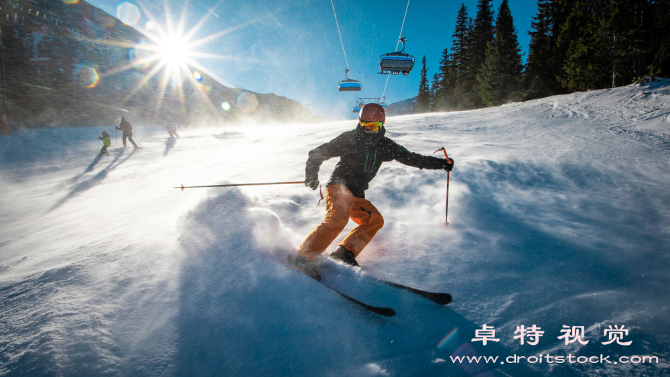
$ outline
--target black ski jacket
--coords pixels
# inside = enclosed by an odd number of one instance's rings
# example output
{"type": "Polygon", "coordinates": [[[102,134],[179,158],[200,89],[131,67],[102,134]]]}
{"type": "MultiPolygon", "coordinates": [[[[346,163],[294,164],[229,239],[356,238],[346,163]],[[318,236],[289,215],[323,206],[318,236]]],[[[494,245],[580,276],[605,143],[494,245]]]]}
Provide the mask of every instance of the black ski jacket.
{"type": "Polygon", "coordinates": [[[306,166],[306,181],[318,179],[318,172],[322,162],[334,157],[341,157],[327,184],[341,184],[348,188],[356,198],[365,198],[365,190],[369,188],[369,183],[376,175],[382,163],[395,160],[409,166],[434,170],[452,168],[444,159],[417,154],[409,151],[389,138],[385,137],[385,127],[375,134],[369,134],[364,131],[359,124],[354,130],[342,133],[334,139],[310,151],[306,166]]]}

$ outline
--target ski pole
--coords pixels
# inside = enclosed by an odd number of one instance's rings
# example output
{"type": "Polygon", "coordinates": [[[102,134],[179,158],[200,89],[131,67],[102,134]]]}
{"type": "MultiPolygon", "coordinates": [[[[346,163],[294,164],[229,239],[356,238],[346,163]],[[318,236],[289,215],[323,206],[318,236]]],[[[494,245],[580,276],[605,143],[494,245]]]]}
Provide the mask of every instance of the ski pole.
{"type": "Polygon", "coordinates": [[[173,187],[183,190],[189,188],[199,188],[222,187],[226,187],[249,186],[271,185],[292,184],[304,184],[306,181],[296,181],[294,182],[283,182],[261,183],[253,183],[231,184],[214,185],[196,186],[184,186],[183,184],[179,187],[173,187]]]}
{"type": "Polygon", "coordinates": [[[322,191],[321,184],[319,184],[320,198],[317,204],[317,206],[319,206],[321,201],[325,198],[324,197],[322,191]]]}
{"type": "Polygon", "coordinates": [[[131,136],[133,139],[137,144],[139,148],[141,148],[141,144],[139,142],[138,137],[137,139],[136,135],[132,134],[134,135],[131,136]]]}
{"type": "MultiPolygon", "coordinates": [[[[449,225],[448,218],[448,207],[449,189],[449,185],[450,173],[448,170],[447,174],[447,178],[446,199],[446,203],[445,220],[444,225],[447,226],[449,225]]],[[[451,159],[448,156],[445,148],[443,147],[433,152],[435,153],[441,150],[444,152],[445,157],[447,161],[447,163],[451,163],[451,159]]]]}
{"type": "Polygon", "coordinates": [[[115,129],[115,149],[118,149],[118,129],[115,129]]]}

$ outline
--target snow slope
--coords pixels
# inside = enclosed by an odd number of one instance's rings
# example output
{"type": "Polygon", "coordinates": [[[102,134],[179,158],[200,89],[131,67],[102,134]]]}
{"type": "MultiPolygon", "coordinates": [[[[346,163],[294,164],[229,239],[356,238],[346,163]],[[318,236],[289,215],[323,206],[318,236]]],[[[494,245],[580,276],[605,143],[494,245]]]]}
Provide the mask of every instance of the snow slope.
{"type": "MultiPolygon", "coordinates": [[[[385,226],[359,258],[363,271],[355,271],[324,261],[321,267],[325,282],[371,304],[392,307],[399,313],[391,319],[370,314],[314,281],[280,264],[322,218],[326,206],[317,206],[319,194],[299,185],[177,190],[173,186],[302,180],[308,150],[354,127],[353,121],[314,125],[272,125],[180,130],[180,139],[169,139],[164,127],[136,127],[141,151],[112,149],[110,157],[97,158],[97,137],[104,128],[49,128],[25,131],[0,139],[0,349],[0,375],[228,375],[421,376],[444,375],[633,375],[660,376],[669,374],[670,265],[669,222],[670,82],[564,95],[475,111],[392,117],[387,122],[387,135],[412,151],[428,155],[444,145],[456,162],[450,184],[449,227],[444,226],[446,173],[416,169],[394,162],[385,164],[366,195],[385,216],[385,226]],[[454,302],[444,308],[415,295],[366,279],[368,275],[454,296],[454,302]],[[514,331],[520,326],[539,326],[544,333],[536,345],[521,344],[514,331]],[[563,326],[584,326],[587,344],[563,342],[563,326]],[[607,342],[609,326],[626,327],[628,346],[607,342]],[[484,324],[494,327],[499,342],[472,341],[484,324]],[[494,363],[457,363],[454,356],[499,356],[494,363]],[[538,362],[537,355],[566,356],[564,363],[538,362]],[[599,358],[599,363],[568,362],[567,355],[599,358]],[[639,363],[643,356],[656,356],[659,362],[639,363]]],[[[319,178],[325,183],[336,159],[324,163],[319,178]]]]}

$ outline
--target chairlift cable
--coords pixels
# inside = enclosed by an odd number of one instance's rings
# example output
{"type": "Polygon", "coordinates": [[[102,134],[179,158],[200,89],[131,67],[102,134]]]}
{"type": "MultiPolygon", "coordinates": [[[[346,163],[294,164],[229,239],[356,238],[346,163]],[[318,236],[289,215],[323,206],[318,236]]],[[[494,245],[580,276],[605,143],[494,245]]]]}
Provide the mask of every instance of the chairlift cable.
{"type": "Polygon", "coordinates": [[[387,86],[389,81],[390,75],[387,75],[387,78],[386,83],[384,87],[383,94],[382,92],[382,97],[384,97],[387,86]]]}
{"type": "MultiPolygon", "coordinates": [[[[402,37],[402,32],[404,28],[404,24],[406,19],[406,17],[408,10],[409,4],[411,0],[408,0],[407,4],[406,9],[401,27],[399,38],[396,44],[395,50],[397,51],[398,47],[398,45],[402,37]]],[[[390,75],[388,75],[387,78],[382,95],[382,98],[384,98],[386,89],[389,81],[390,75]]]]}
{"type": "Polygon", "coordinates": [[[337,21],[337,16],[334,7],[333,0],[331,0],[331,4],[334,14],[337,27],[339,36],[343,50],[346,64],[347,66],[347,70],[349,70],[348,60],[346,55],[346,51],[343,43],[343,39],[342,38],[338,20],[337,21]]]}
{"type": "Polygon", "coordinates": [[[400,32],[399,38],[396,44],[396,50],[397,52],[398,44],[399,43],[402,36],[402,32],[404,27],[405,19],[406,21],[406,16],[407,14],[410,1],[411,0],[408,0],[408,2],[406,8],[405,14],[403,20],[403,21],[400,32]]]}

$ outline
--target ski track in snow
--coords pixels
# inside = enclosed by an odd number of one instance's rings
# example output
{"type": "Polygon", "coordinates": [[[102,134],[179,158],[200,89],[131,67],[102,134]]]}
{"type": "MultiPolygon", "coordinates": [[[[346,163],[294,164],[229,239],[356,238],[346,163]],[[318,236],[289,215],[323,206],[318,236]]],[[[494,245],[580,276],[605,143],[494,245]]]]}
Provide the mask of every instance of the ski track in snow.
{"type": "MultiPolygon", "coordinates": [[[[213,129],[180,130],[181,139],[170,139],[162,126],[133,125],[142,150],[122,150],[113,133],[109,157],[97,158],[97,135],[111,127],[22,130],[13,136],[0,138],[0,178],[4,192],[0,199],[0,375],[303,375],[388,376],[449,375],[660,376],[669,373],[669,238],[670,85],[667,79],[660,83],[570,94],[475,111],[396,116],[387,120],[387,135],[412,151],[428,155],[443,146],[456,161],[450,185],[449,227],[444,227],[445,172],[423,171],[394,162],[385,164],[366,194],[385,217],[385,227],[359,257],[362,272],[327,263],[321,264],[325,282],[372,305],[391,306],[399,313],[390,319],[371,314],[281,263],[323,217],[325,208],[316,192],[299,185],[177,190],[174,186],[303,180],[307,151],[356,125],[352,120],[315,125],[250,125],[213,129]],[[540,354],[658,356],[659,364],[453,364],[450,355],[529,356],[540,354]],[[366,279],[365,274],[431,291],[449,291],[455,300],[444,308],[418,296],[366,279]],[[537,346],[522,345],[512,337],[518,325],[535,325],[546,331],[537,346]],[[567,344],[557,338],[563,325],[585,327],[589,345],[567,344]],[[626,325],[632,346],[602,345],[609,325],[626,325]],[[500,342],[486,345],[470,341],[483,324],[494,326],[500,342]]],[[[319,178],[325,185],[337,158],[323,164],[319,178]]],[[[354,226],[351,222],[333,246],[354,226]]]]}

